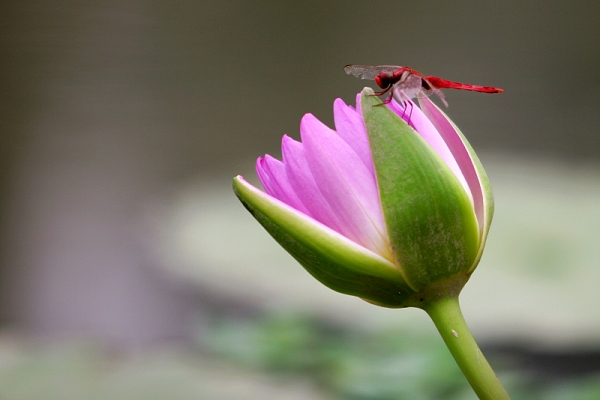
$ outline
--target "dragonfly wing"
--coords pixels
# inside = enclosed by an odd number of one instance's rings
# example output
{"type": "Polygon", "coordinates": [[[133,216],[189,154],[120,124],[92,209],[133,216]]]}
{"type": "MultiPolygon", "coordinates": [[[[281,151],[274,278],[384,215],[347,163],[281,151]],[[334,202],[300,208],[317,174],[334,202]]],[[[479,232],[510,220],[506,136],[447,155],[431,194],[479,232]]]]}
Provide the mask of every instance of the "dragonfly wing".
{"type": "Polygon", "coordinates": [[[433,90],[429,90],[421,89],[423,90],[418,90],[420,91],[416,94],[416,98],[424,98],[429,97],[434,93],[433,90]]]}
{"type": "Polygon", "coordinates": [[[416,97],[421,98],[430,97],[434,92],[436,95],[444,105],[447,109],[448,105],[444,94],[440,89],[434,88],[428,90],[424,89],[423,89],[418,93],[416,97]]]}
{"type": "Polygon", "coordinates": [[[371,66],[373,65],[348,65],[343,68],[348,75],[352,75],[358,78],[370,80],[374,80],[377,74],[381,72],[387,72],[392,73],[397,70],[403,67],[400,66],[388,65],[371,66]]]}

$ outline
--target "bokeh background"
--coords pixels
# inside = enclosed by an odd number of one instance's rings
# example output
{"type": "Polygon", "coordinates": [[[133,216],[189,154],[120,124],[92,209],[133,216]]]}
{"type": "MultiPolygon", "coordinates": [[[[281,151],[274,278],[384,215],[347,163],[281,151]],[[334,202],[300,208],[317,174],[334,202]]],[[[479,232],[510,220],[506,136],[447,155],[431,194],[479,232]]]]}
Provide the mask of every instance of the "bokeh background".
{"type": "Polygon", "coordinates": [[[332,102],[338,96],[350,103],[366,83],[343,73],[345,64],[399,64],[452,80],[504,88],[501,96],[446,90],[449,115],[466,134],[488,170],[496,196],[496,215],[482,262],[461,296],[466,318],[515,399],[600,399],[600,135],[600,80],[600,2],[365,1],[33,1],[0,3],[0,350],[0,397],[8,399],[321,399],[469,399],[473,396],[424,313],[414,310],[384,310],[330,291],[316,282],[263,232],[236,200],[229,185],[237,173],[256,183],[253,167],[257,155],[277,155],[282,134],[298,138],[299,119],[308,111],[332,126],[332,102]]]}

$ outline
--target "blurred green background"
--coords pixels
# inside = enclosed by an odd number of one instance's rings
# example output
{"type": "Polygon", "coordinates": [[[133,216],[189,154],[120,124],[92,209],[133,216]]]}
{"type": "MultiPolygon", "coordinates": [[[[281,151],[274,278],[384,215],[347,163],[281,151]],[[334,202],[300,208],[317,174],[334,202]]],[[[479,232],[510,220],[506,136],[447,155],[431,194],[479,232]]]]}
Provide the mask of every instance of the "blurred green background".
{"type": "Polygon", "coordinates": [[[323,288],[274,243],[238,203],[230,189],[231,178],[239,173],[255,183],[255,157],[267,153],[278,156],[282,134],[297,138],[300,118],[309,111],[331,126],[333,99],[340,97],[350,104],[366,82],[345,75],[343,66],[350,63],[408,65],[424,73],[463,82],[504,88],[501,96],[447,90],[448,114],[468,137],[486,166],[495,192],[496,214],[483,260],[461,297],[466,319],[515,399],[600,399],[600,245],[600,84],[596,76],[600,66],[599,2],[471,1],[442,2],[292,1],[130,1],[4,1],[0,5],[0,377],[1,399],[271,399],[468,399],[474,397],[424,313],[413,310],[383,310],[323,288]]]}

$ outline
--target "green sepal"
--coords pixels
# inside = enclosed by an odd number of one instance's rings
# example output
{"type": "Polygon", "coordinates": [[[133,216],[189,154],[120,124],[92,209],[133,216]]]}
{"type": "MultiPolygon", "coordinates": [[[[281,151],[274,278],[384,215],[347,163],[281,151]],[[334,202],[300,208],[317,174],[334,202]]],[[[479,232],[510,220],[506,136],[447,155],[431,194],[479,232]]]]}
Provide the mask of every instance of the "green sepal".
{"type": "Polygon", "coordinates": [[[361,108],[369,138],[383,210],[394,257],[410,287],[417,291],[424,289],[432,284],[454,276],[468,273],[477,256],[479,248],[479,231],[472,204],[461,184],[443,160],[415,130],[387,107],[383,106],[371,89],[365,88],[361,95],[361,108]]]}
{"type": "Polygon", "coordinates": [[[404,307],[407,299],[414,294],[395,265],[383,258],[297,211],[250,185],[239,176],[233,179],[233,190],[246,208],[278,243],[288,252],[314,277],[328,287],[338,292],[359,297],[380,306],[393,308],[404,307]]]}

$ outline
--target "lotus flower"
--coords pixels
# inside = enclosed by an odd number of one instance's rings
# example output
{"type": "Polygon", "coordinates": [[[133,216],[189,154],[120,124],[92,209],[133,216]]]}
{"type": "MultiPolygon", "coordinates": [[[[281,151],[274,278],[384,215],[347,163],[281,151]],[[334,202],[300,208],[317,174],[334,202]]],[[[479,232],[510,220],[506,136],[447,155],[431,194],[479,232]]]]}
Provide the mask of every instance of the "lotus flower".
{"type": "Polygon", "coordinates": [[[404,307],[418,304],[426,296],[435,296],[439,289],[460,291],[479,262],[493,213],[493,202],[488,179],[476,155],[464,137],[448,117],[427,98],[419,100],[420,108],[411,101],[383,105],[367,87],[357,98],[356,108],[347,105],[339,98],[334,103],[335,132],[309,113],[303,117],[300,126],[301,142],[284,135],[282,142],[282,162],[268,155],[257,160],[256,169],[266,193],[252,186],[239,176],[234,179],[234,190],[244,205],[273,237],[310,273],[328,287],[386,307],[404,307]]]}

